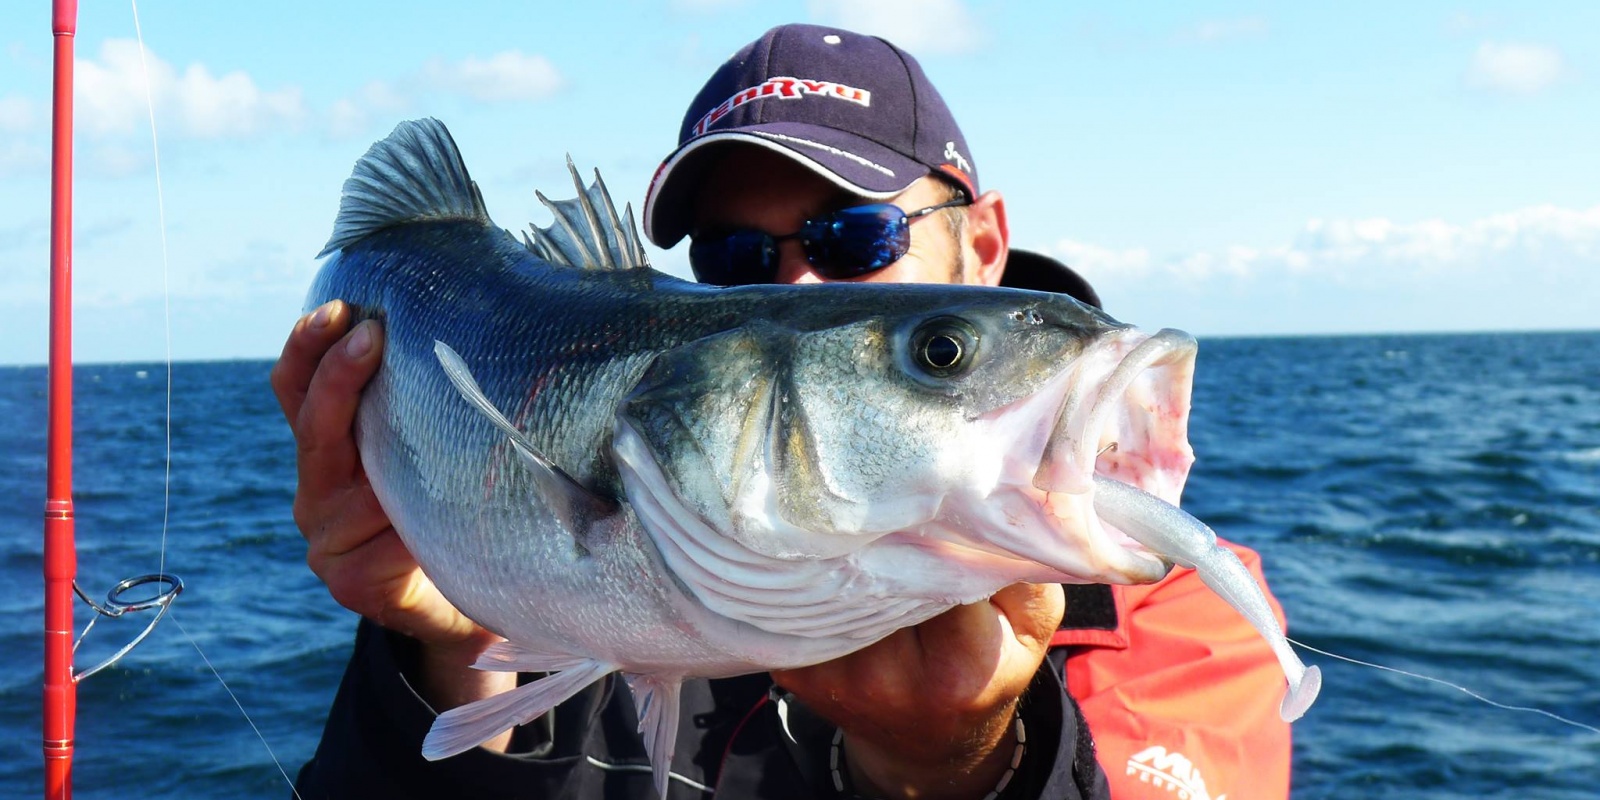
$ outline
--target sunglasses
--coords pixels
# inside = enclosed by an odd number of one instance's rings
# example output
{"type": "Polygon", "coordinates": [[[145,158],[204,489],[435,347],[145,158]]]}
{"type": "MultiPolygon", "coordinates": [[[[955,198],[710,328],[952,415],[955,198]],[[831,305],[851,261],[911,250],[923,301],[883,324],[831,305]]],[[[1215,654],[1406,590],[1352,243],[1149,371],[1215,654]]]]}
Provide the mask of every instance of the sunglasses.
{"type": "Polygon", "coordinates": [[[798,232],[777,236],[749,228],[694,236],[689,252],[690,264],[698,282],[720,286],[731,286],[775,283],[779,272],[778,243],[798,238],[808,263],[821,276],[830,280],[843,280],[867,275],[895,263],[908,252],[910,244],[910,224],[938,210],[968,205],[970,200],[963,197],[908,213],[889,203],[877,203],[841,209],[804,222],[798,232]]]}

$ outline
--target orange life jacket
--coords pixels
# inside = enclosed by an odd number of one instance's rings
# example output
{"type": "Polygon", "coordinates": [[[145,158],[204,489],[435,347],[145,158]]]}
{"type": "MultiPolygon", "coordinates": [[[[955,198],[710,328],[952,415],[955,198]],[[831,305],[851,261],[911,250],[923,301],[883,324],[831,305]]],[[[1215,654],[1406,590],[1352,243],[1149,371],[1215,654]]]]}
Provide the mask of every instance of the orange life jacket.
{"type": "MultiPolygon", "coordinates": [[[[1177,568],[1159,583],[1141,586],[1090,587],[1080,593],[1069,587],[1067,617],[1051,644],[1066,649],[1064,684],[1083,710],[1114,800],[1280,800],[1290,795],[1291,727],[1279,718],[1278,709],[1286,684],[1278,662],[1260,635],[1189,569],[1177,568]]],[[[1248,548],[1223,541],[1265,588],[1259,555],[1248,548]]],[[[1268,590],[1267,598],[1281,623],[1283,611],[1268,590]]]]}

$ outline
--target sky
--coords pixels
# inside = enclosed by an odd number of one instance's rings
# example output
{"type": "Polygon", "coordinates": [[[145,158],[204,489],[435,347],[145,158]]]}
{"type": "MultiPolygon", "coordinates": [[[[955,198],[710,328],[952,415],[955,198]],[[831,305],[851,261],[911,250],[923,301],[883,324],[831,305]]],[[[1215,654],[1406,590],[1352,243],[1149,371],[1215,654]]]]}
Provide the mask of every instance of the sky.
{"type": "MultiPolygon", "coordinates": [[[[1055,254],[1088,276],[1118,319],[1205,336],[1600,328],[1600,3],[1028,3],[993,0],[533,2],[325,2],[211,3],[146,0],[138,6],[142,56],[129,3],[82,1],[76,43],[75,355],[80,362],[152,360],[174,359],[273,358],[299,313],[353,162],[400,120],[433,115],[449,125],[497,223],[513,230],[550,220],[533,195],[571,196],[564,157],[601,171],[618,200],[638,207],[653,169],[672,149],[685,106],[725,57],[775,24],[805,20],[886,36],[916,55],[960,121],[983,187],[1005,194],[1014,246],[1055,254]]],[[[47,355],[51,42],[48,0],[0,5],[0,364],[44,363],[47,355]]],[[[658,269],[686,276],[685,247],[649,253],[658,269]]]]}

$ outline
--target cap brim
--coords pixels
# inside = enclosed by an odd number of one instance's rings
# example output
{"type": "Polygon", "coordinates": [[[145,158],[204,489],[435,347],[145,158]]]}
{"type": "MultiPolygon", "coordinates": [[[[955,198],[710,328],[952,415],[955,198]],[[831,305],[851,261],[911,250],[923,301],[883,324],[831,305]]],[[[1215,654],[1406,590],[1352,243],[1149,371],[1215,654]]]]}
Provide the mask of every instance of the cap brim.
{"type": "Polygon", "coordinates": [[[852,133],[822,126],[788,122],[767,124],[724,130],[694,139],[670,155],[659,168],[644,201],[644,234],[659,247],[671,247],[688,234],[692,225],[692,207],[697,190],[717,155],[730,146],[756,146],[783,155],[853,195],[876,200],[888,199],[906,190],[913,182],[931,173],[929,166],[852,133]]]}

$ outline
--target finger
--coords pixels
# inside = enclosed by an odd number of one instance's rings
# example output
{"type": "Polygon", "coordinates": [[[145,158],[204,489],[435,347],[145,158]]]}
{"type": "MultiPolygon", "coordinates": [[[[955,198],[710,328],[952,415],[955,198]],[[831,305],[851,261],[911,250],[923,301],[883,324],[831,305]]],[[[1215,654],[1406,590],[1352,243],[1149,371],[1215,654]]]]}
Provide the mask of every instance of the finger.
{"type": "Polygon", "coordinates": [[[430,643],[455,644],[483,637],[484,631],[450,604],[421,570],[396,533],[391,529],[364,542],[361,546],[343,555],[320,557],[307,556],[310,567],[325,581],[336,602],[386,627],[430,643]]]}
{"type": "Polygon", "coordinates": [[[1005,588],[991,597],[991,602],[1006,619],[1015,638],[1031,649],[1045,650],[1059,627],[1065,610],[1065,599],[1064,592],[1059,584],[1030,584],[1022,583],[1005,588]]]}
{"type": "Polygon", "coordinates": [[[334,299],[300,318],[293,327],[280,355],[270,374],[270,383],[286,418],[292,428],[298,416],[311,380],[324,354],[347,330],[350,320],[348,305],[334,299]]]}
{"type": "Polygon", "coordinates": [[[353,421],[360,403],[361,391],[381,363],[382,337],[381,328],[375,321],[367,320],[357,325],[323,356],[311,380],[294,423],[301,493],[317,499],[334,493],[359,479],[359,458],[353,432],[353,421]]]}
{"type": "Polygon", "coordinates": [[[920,650],[921,678],[928,691],[944,697],[963,699],[963,707],[984,707],[992,702],[992,686],[1005,668],[1010,649],[1016,646],[1008,622],[991,600],[958,606],[918,626],[916,641],[920,650]]]}
{"type": "Polygon", "coordinates": [[[357,475],[344,485],[324,486],[334,481],[303,477],[293,508],[294,518],[309,546],[308,558],[314,555],[334,557],[349,553],[391,526],[391,522],[364,475],[357,475]]]}

